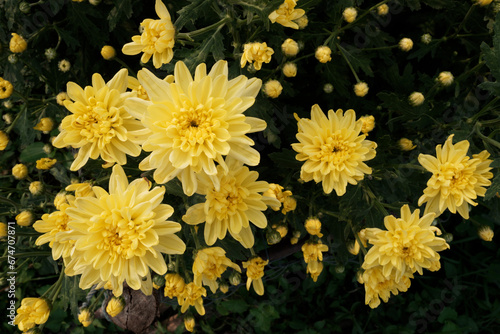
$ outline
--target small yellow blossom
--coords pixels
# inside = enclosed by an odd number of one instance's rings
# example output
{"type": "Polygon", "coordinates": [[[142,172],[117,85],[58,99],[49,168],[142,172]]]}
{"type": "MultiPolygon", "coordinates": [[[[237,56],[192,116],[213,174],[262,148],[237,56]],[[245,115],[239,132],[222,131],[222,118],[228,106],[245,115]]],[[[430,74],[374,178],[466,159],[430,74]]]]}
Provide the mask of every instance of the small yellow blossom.
{"type": "Polygon", "coordinates": [[[4,79],[0,77],[0,99],[4,99],[10,97],[12,94],[13,90],[13,86],[9,81],[4,79]]]}
{"type": "Polygon", "coordinates": [[[375,125],[375,120],[374,116],[370,115],[366,115],[362,117],[360,117],[361,122],[362,120],[362,125],[361,132],[364,134],[366,134],[374,129],[375,125]]]}
{"type": "Polygon", "coordinates": [[[228,284],[223,282],[224,283],[220,283],[219,288],[220,291],[225,294],[229,291],[229,286],[228,284]]]}
{"type": "Polygon", "coordinates": [[[32,195],[39,195],[43,189],[43,184],[39,181],[33,181],[35,182],[31,182],[29,186],[29,190],[32,195]]]}
{"type": "Polygon", "coordinates": [[[185,282],[183,278],[177,273],[167,273],[165,276],[165,281],[164,296],[170,298],[174,298],[179,296],[183,291],[185,287],[185,282]]]}
{"type": "Polygon", "coordinates": [[[388,14],[389,10],[389,6],[387,4],[383,4],[377,7],[377,14],[380,16],[384,16],[388,14]]]}
{"type": "Polygon", "coordinates": [[[263,275],[264,277],[264,268],[269,262],[269,260],[264,261],[261,257],[255,257],[247,261],[242,263],[243,267],[247,269],[246,273],[248,278],[246,285],[248,291],[252,285],[257,294],[262,296],[264,293],[264,286],[262,280],[263,275]]]}
{"type": "Polygon", "coordinates": [[[59,210],[60,210],[63,204],[68,204],[67,198],[67,194],[65,192],[61,192],[57,194],[54,199],[54,205],[58,211],[59,210]]]}
{"type": "Polygon", "coordinates": [[[54,164],[57,163],[57,159],[43,158],[42,158],[36,161],[36,168],[40,170],[47,170],[53,167],[54,164]]]}
{"type": "Polygon", "coordinates": [[[7,224],[3,223],[4,222],[0,222],[0,239],[2,239],[6,237],[7,235],[7,224]]]}
{"type": "Polygon", "coordinates": [[[184,325],[186,330],[190,332],[193,332],[195,325],[195,319],[192,315],[188,315],[186,316],[185,316],[183,320],[184,320],[184,325]]]}
{"type": "Polygon", "coordinates": [[[287,38],[281,46],[281,48],[286,57],[291,57],[296,56],[299,51],[299,46],[297,42],[290,38],[287,38]]]}
{"type": "Polygon", "coordinates": [[[356,9],[352,7],[348,7],[343,11],[343,15],[342,13],[344,19],[347,23],[351,23],[355,21],[358,13],[356,9]]]}
{"type": "Polygon", "coordinates": [[[15,219],[18,225],[23,226],[29,226],[32,224],[33,220],[33,214],[29,211],[25,211],[27,210],[23,211],[16,216],[15,219]]]}
{"type": "Polygon", "coordinates": [[[492,3],[493,0],[473,0],[474,2],[474,4],[481,6],[486,6],[492,3]]]}
{"type": "Polygon", "coordinates": [[[360,246],[357,240],[352,240],[347,244],[347,248],[350,254],[351,253],[353,255],[358,255],[360,248],[360,246]]]}
{"type": "Polygon", "coordinates": [[[113,59],[116,55],[116,52],[114,48],[113,47],[109,45],[106,45],[102,47],[101,51],[101,55],[105,60],[109,60],[113,59]]]}
{"type": "Polygon", "coordinates": [[[306,15],[303,15],[303,16],[295,20],[299,28],[299,29],[303,29],[307,27],[308,23],[308,19],[306,15]]]}
{"type": "Polygon", "coordinates": [[[283,74],[287,77],[295,77],[297,73],[297,67],[295,63],[288,62],[284,64],[283,69],[283,74]]]}
{"type": "Polygon", "coordinates": [[[264,93],[268,96],[272,98],[276,98],[279,97],[283,89],[283,88],[281,84],[278,80],[269,80],[264,84],[263,89],[264,93]]]}
{"type": "Polygon", "coordinates": [[[27,47],[27,43],[24,38],[16,33],[12,33],[12,38],[10,39],[9,48],[11,52],[16,53],[21,53],[25,51],[27,47]]]}
{"type": "MultiPolygon", "coordinates": [[[[4,114],[3,117],[7,124],[13,123],[12,122],[12,115],[10,114],[4,114]]],[[[13,106],[13,105],[12,101],[8,100],[9,101],[5,101],[2,103],[5,108],[7,109],[11,109],[13,106]]],[[[1,82],[4,79],[0,80],[0,81],[1,82]]]]}
{"type": "Polygon", "coordinates": [[[424,95],[420,92],[413,92],[409,97],[409,103],[413,106],[420,106],[425,100],[425,99],[424,95]]]}
{"type": "Polygon", "coordinates": [[[364,82],[358,82],[358,83],[354,85],[354,89],[355,95],[359,96],[357,97],[362,97],[366,96],[369,90],[369,86],[364,82]]]}
{"type": "Polygon", "coordinates": [[[410,51],[413,47],[413,41],[409,38],[402,38],[399,43],[399,47],[402,51],[406,52],[410,51]]]}
{"type": "Polygon", "coordinates": [[[270,47],[268,47],[266,42],[261,43],[255,42],[253,43],[248,43],[243,46],[244,50],[241,58],[240,65],[242,69],[245,66],[247,62],[254,65],[253,66],[255,70],[260,70],[263,63],[268,63],[271,61],[271,57],[274,53],[274,50],[270,47]]]}
{"type": "Polygon", "coordinates": [[[410,139],[405,138],[401,138],[398,142],[398,144],[401,150],[406,151],[410,151],[416,148],[416,147],[410,139]]]}
{"type": "Polygon", "coordinates": [[[0,130],[0,151],[4,151],[7,146],[9,142],[9,138],[5,132],[0,130]]]}
{"type": "Polygon", "coordinates": [[[67,93],[65,92],[60,92],[56,97],[57,104],[64,106],[64,101],[68,100],[70,99],[67,93]]]}
{"type": "Polygon", "coordinates": [[[454,77],[451,72],[447,71],[444,71],[440,73],[437,79],[438,82],[443,86],[449,86],[453,83],[454,79],[454,77]]]}
{"type": "Polygon", "coordinates": [[[311,217],[306,220],[304,225],[307,232],[312,235],[315,235],[321,238],[323,235],[321,232],[321,227],[322,225],[319,219],[317,218],[311,217]]]}
{"type": "Polygon", "coordinates": [[[268,229],[266,232],[266,238],[268,245],[274,245],[280,242],[282,239],[281,235],[277,230],[273,229],[268,229]]]}
{"type": "Polygon", "coordinates": [[[228,266],[239,272],[242,272],[239,266],[228,259],[225,254],[226,252],[220,247],[211,247],[200,250],[196,253],[196,257],[193,264],[194,283],[199,286],[204,285],[208,285],[213,294],[215,293],[219,285],[217,281],[225,271],[228,266]]]}
{"type": "Polygon", "coordinates": [[[36,130],[44,132],[46,134],[50,132],[53,129],[54,123],[52,119],[48,117],[43,117],[39,122],[34,128],[36,130]]]}
{"type": "Polygon", "coordinates": [[[114,296],[108,301],[106,308],[106,313],[110,314],[109,315],[109,316],[114,317],[121,313],[125,305],[125,301],[122,297],[118,297],[114,296]]]}
{"type": "Polygon", "coordinates": [[[28,170],[25,164],[16,164],[12,169],[12,175],[15,177],[13,178],[19,179],[17,180],[24,179],[28,174],[28,170]]]}
{"type": "Polygon", "coordinates": [[[421,42],[425,44],[429,44],[432,40],[432,36],[430,34],[426,33],[421,36],[421,42]]]}
{"type": "Polygon", "coordinates": [[[71,63],[68,60],[64,59],[60,61],[59,60],[58,67],[61,72],[67,72],[69,71],[71,67],[71,63]]]}
{"type": "Polygon", "coordinates": [[[327,46],[321,46],[317,48],[315,52],[315,57],[319,62],[324,63],[331,61],[331,49],[327,46]]]}
{"type": "Polygon", "coordinates": [[[492,241],[494,236],[494,232],[490,226],[485,225],[478,229],[478,234],[481,239],[488,242],[492,241]]]}
{"type": "Polygon", "coordinates": [[[293,21],[298,19],[302,17],[306,12],[302,9],[295,9],[296,3],[297,5],[297,0],[285,0],[278,9],[274,11],[268,16],[269,20],[273,23],[278,23],[286,27],[295,29],[299,29],[299,25],[293,21]]]}
{"type": "MultiPolygon", "coordinates": [[[[278,200],[282,204],[283,204],[282,213],[285,214],[290,211],[295,210],[296,206],[296,200],[292,197],[292,192],[289,190],[283,191],[284,188],[280,185],[271,183],[268,190],[262,194],[264,196],[274,198],[278,200]]],[[[270,206],[274,211],[278,211],[282,205],[276,206],[270,206]]]]}
{"type": "Polygon", "coordinates": [[[306,273],[310,274],[314,282],[316,282],[324,267],[323,262],[319,261],[312,261],[307,264],[306,273]]]}
{"type": "Polygon", "coordinates": [[[93,321],[93,316],[89,310],[88,308],[81,309],[78,315],[78,320],[83,326],[84,327],[88,327],[93,321]]]}
{"type": "Polygon", "coordinates": [[[198,313],[203,316],[205,313],[205,309],[203,305],[203,296],[207,296],[206,289],[200,286],[198,286],[193,282],[189,282],[191,283],[186,284],[181,294],[177,297],[179,305],[181,306],[181,312],[184,313],[186,312],[189,306],[195,306],[198,313]]]}
{"type": "Polygon", "coordinates": [[[69,185],[64,189],[67,191],[71,191],[75,193],[75,197],[80,197],[95,196],[95,195],[92,189],[92,185],[89,181],[80,183],[77,181],[69,185]]]}
{"type": "Polygon", "coordinates": [[[25,332],[33,328],[37,325],[43,324],[48,320],[50,313],[50,306],[45,299],[39,298],[23,298],[21,302],[21,306],[17,310],[17,314],[13,323],[18,326],[19,330],[25,332]]]}
{"type": "Polygon", "coordinates": [[[327,252],[329,249],[327,245],[323,244],[320,242],[315,243],[313,242],[307,242],[301,247],[303,254],[305,263],[308,263],[316,261],[323,261],[323,252],[327,252]]]}

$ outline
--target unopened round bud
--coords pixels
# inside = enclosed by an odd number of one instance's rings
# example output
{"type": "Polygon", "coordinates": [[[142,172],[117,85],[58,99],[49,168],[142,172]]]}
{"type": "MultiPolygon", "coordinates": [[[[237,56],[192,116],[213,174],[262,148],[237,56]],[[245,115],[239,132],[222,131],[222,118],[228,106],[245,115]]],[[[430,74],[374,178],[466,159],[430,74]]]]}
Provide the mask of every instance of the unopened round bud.
{"type": "Polygon", "coordinates": [[[234,271],[230,274],[229,279],[229,281],[231,285],[236,286],[240,284],[241,282],[241,274],[235,271],[234,271]]]}
{"type": "Polygon", "coordinates": [[[443,237],[447,243],[449,243],[453,241],[453,234],[449,233],[445,233],[443,236],[443,237]]]}

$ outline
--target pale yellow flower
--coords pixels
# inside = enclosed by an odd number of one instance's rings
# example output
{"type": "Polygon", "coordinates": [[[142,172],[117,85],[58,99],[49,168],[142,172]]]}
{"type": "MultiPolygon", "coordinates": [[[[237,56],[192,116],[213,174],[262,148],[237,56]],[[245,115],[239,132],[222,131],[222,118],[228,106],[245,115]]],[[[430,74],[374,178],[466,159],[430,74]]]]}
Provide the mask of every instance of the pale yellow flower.
{"type": "Polygon", "coordinates": [[[55,206],[57,210],[61,210],[63,204],[68,204],[68,195],[64,192],[59,192],[54,198],[54,206],[55,206]]]}
{"type": "Polygon", "coordinates": [[[88,327],[93,321],[93,316],[91,312],[90,312],[88,308],[81,309],[78,315],[78,320],[83,326],[84,327],[88,327]]]}
{"type": "Polygon", "coordinates": [[[71,63],[68,60],[64,59],[60,61],[59,60],[58,67],[61,72],[67,72],[69,71],[71,67],[71,63]]]}
{"type": "Polygon", "coordinates": [[[18,225],[23,226],[29,226],[32,224],[33,220],[33,214],[29,211],[25,210],[21,212],[15,217],[15,219],[18,225]]]}
{"type": "Polygon", "coordinates": [[[4,151],[7,146],[9,142],[9,138],[5,132],[0,130],[0,151],[4,151]]]}
{"type": "Polygon", "coordinates": [[[13,85],[10,83],[11,82],[0,77],[0,99],[4,99],[9,97],[12,95],[13,89],[13,85]]]}
{"type": "Polygon", "coordinates": [[[478,229],[478,234],[481,239],[485,241],[491,242],[494,236],[494,232],[490,226],[485,225],[478,229]]]}
{"type": "Polygon", "coordinates": [[[245,66],[247,62],[254,65],[253,66],[255,70],[260,70],[263,63],[268,63],[271,61],[271,57],[274,53],[274,50],[270,47],[268,47],[266,42],[261,43],[256,42],[244,44],[244,50],[241,58],[240,65],[242,69],[245,66]]]}
{"type": "Polygon", "coordinates": [[[364,82],[359,82],[354,85],[354,91],[356,96],[362,97],[366,96],[369,90],[369,86],[364,82]]]}
{"type": "Polygon", "coordinates": [[[431,224],[435,217],[434,213],[429,213],[420,218],[420,210],[416,209],[412,214],[408,205],[404,205],[401,209],[401,218],[397,218],[391,215],[384,218],[384,224],[387,230],[383,230],[376,228],[367,228],[365,229],[368,242],[373,245],[369,250],[364,260],[362,268],[366,270],[382,265],[382,272],[385,277],[390,277],[395,273],[394,280],[399,283],[406,273],[412,274],[416,271],[422,275],[423,269],[436,270],[440,268],[440,257],[437,252],[449,248],[449,246],[444,239],[436,236],[441,234],[440,230],[431,224]]]}
{"type": "Polygon", "coordinates": [[[33,128],[36,130],[41,131],[45,133],[47,133],[51,131],[53,129],[54,123],[52,119],[48,117],[43,117],[45,118],[40,119],[39,123],[33,128]]]}
{"type": "Polygon", "coordinates": [[[296,56],[299,51],[299,46],[297,42],[290,38],[289,38],[285,40],[281,46],[281,48],[286,57],[291,57],[296,56]]]}
{"type": "Polygon", "coordinates": [[[36,168],[40,170],[47,170],[51,168],[57,163],[57,159],[43,158],[42,158],[36,161],[36,168]]]}
{"type": "Polygon", "coordinates": [[[315,235],[321,238],[323,235],[321,232],[321,223],[319,219],[313,217],[306,219],[304,226],[307,232],[311,235],[315,235]]]}
{"type": "Polygon", "coordinates": [[[352,7],[349,7],[345,9],[342,14],[344,19],[347,23],[351,23],[355,21],[358,13],[356,9],[352,7]]]}
{"type": "Polygon", "coordinates": [[[436,157],[429,155],[420,154],[418,159],[421,165],[433,174],[427,183],[427,188],[423,190],[423,195],[419,198],[418,205],[420,206],[426,203],[425,212],[423,213],[434,212],[439,217],[447,208],[453,213],[457,212],[465,219],[469,219],[469,204],[475,206],[478,204],[473,201],[479,196],[484,196],[486,191],[485,187],[490,186],[493,175],[489,166],[492,160],[486,159],[491,155],[485,150],[478,154],[474,154],[471,159],[467,154],[469,147],[469,142],[464,140],[456,144],[452,144],[453,135],[450,135],[443,146],[439,145],[436,146],[436,157]]]}
{"type": "Polygon", "coordinates": [[[318,261],[323,261],[323,252],[327,252],[329,249],[327,245],[323,244],[320,242],[316,243],[312,242],[307,242],[302,246],[302,250],[305,263],[308,263],[318,261]]]}
{"type": "Polygon", "coordinates": [[[14,177],[15,178],[19,180],[22,179],[26,178],[26,177],[28,173],[28,169],[27,169],[26,165],[22,164],[16,164],[12,169],[12,174],[14,177]]]}
{"type": "Polygon", "coordinates": [[[259,174],[255,171],[251,171],[238,160],[228,158],[225,162],[228,168],[226,174],[222,165],[217,166],[215,177],[217,181],[213,183],[213,179],[210,175],[198,174],[198,188],[197,193],[205,196],[205,202],[196,204],[190,207],[182,218],[183,221],[191,225],[197,225],[205,222],[204,234],[207,245],[213,245],[217,239],[223,239],[226,235],[227,231],[246,248],[252,247],[254,243],[254,237],[251,229],[250,223],[262,229],[267,226],[267,219],[263,212],[267,209],[267,204],[278,205],[278,201],[273,198],[262,196],[262,193],[269,189],[269,184],[264,181],[257,181],[259,174]]]}
{"type": "Polygon", "coordinates": [[[119,297],[113,296],[108,302],[106,306],[106,313],[110,314],[109,315],[109,316],[114,317],[118,315],[118,314],[122,312],[125,305],[125,300],[121,297],[119,297]]]}
{"type": "Polygon", "coordinates": [[[269,20],[273,23],[278,23],[286,27],[296,29],[300,29],[297,23],[292,21],[298,19],[304,15],[305,11],[302,9],[295,9],[297,2],[296,0],[285,0],[278,9],[274,11],[268,16],[269,20]]]}
{"type": "Polygon", "coordinates": [[[75,197],[80,197],[95,196],[94,192],[93,191],[92,186],[90,182],[85,182],[79,183],[78,181],[69,185],[64,189],[67,191],[71,191],[75,192],[75,197]]]}
{"type": "Polygon", "coordinates": [[[401,150],[406,151],[410,151],[416,148],[416,147],[410,139],[405,138],[401,138],[398,142],[398,144],[401,150]]]}
{"type": "Polygon", "coordinates": [[[69,220],[68,227],[72,230],[56,236],[56,241],[75,240],[75,252],[67,262],[65,272],[67,276],[81,275],[80,288],[87,289],[96,284],[99,289],[110,280],[114,296],[121,296],[124,282],[135,291],[139,289],[147,295],[152,294],[152,285],[150,269],[161,275],[165,274],[167,267],[163,254],[182,254],[185,250],[185,244],[175,233],[181,230],[180,224],[166,220],[174,213],[171,205],[161,204],[166,188],[156,187],[150,190],[151,183],[143,178],[134,180],[130,185],[121,165],[115,165],[111,174],[108,192],[99,187],[92,187],[96,196],[77,197],[73,206],[66,210],[69,220]]]}
{"type": "Polygon", "coordinates": [[[384,16],[388,14],[389,10],[389,6],[387,4],[383,4],[377,7],[377,14],[380,16],[384,16]]]}
{"type": "Polygon", "coordinates": [[[265,94],[270,97],[272,98],[276,98],[280,96],[283,89],[282,85],[281,84],[278,80],[268,80],[264,85],[263,89],[265,94]]]}
{"type": "MultiPolygon", "coordinates": [[[[184,62],[177,62],[175,69],[175,82],[170,84],[144,69],[138,72],[139,80],[148,93],[151,102],[136,98],[127,99],[125,109],[138,117],[143,117],[142,122],[152,133],[144,143],[142,149],[152,153],[139,164],[140,170],[149,170],[156,169],[153,176],[157,183],[162,184],[176,177],[182,182],[184,193],[189,196],[196,192],[198,185],[196,175],[203,172],[218,182],[216,162],[221,167],[223,174],[228,172],[228,168],[224,160],[224,156],[229,156],[251,166],[257,165],[260,160],[260,153],[251,147],[254,143],[246,134],[264,130],[266,126],[265,121],[257,118],[245,116],[244,112],[253,104],[261,86],[261,80],[256,78],[249,79],[242,75],[228,81],[228,66],[226,61],[218,61],[207,76],[206,64],[200,64],[196,69],[194,80],[184,62]]],[[[219,183],[216,183],[214,188],[219,189],[219,183]]]]}
{"type": "Polygon", "coordinates": [[[413,92],[409,97],[409,103],[413,106],[420,106],[425,100],[425,98],[423,94],[419,92],[413,92]]]}
{"type": "Polygon", "coordinates": [[[116,52],[114,48],[113,47],[109,45],[105,45],[101,50],[101,55],[105,60],[109,60],[113,59],[116,55],[116,52]]]}
{"type": "Polygon", "coordinates": [[[315,57],[319,62],[324,63],[331,61],[331,49],[327,46],[321,46],[317,48],[315,52],[315,57]]]}
{"type": "Polygon", "coordinates": [[[23,298],[21,302],[21,306],[17,310],[17,314],[13,323],[18,326],[19,330],[24,332],[29,330],[37,325],[43,324],[48,320],[50,313],[50,307],[46,300],[41,298],[23,298]]]}
{"type": "Polygon", "coordinates": [[[72,82],[67,83],[67,91],[71,100],[65,100],[64,105],[72,113],[63,119],[61,124],[62,132],[56,137],[52,143],[56,148],[71,147],[79,149],[78,153],[70,168],[73,172],[80,169],[87,163],[88,159],[97,159],[99,156],[108,163],[126,164],[127,160],[126,155],[137,156],[141,153],[141,145],[148,136],[149,131],[142,126],[141,122],[130,115],[124,108],[124,101],[133,94],[125,92],[127,87],[127,69],[122,69],[106,84],[100,74],[94,74],[92,78],[92,86],[88,86],[84,89],[72,82]]]}
{"type": "Polygon", "coordinates": [[[205,313],[205,309],[203,305],[203,296],[207,296],[206,289],[200,286],[198,286],[193,282],[189,282],[191,283],[186,284],[181,294],[177,298],[178,302],[181,307],[181,312],[185,313],[190,306],[194,306],[198,313],[203,316],[205,313]]]}
{"type": "Polygon", "coordinates": [[[241,273],[241,268],[226,257],[226,252],[220,247],[203,248],[197,252],[193,265],[194,283],[199,286],[204,285],[209,286],[210,289],[214,294],[219,286],[217,280],[225,271],[228,266],[241,273]]]}
{"type": "Polygon", "coordinates": [[[287,77],[295,77],[297,73],[297,67],[295,63],[288,62],[284,64],[283,69],[283,74],[287,77]]]}
{"type": "Polygon", "coordinates": [[[195,325],[195,320],[193,316],[192,315],[188,315],[183,319],[184,323],[185,329],[190,332],[193,332],[195,325]]]}
{"type": "Polygon", "coordinates": [[[185,282],[183,278],[177,273],[167,273],[165,276],[165,282],[164,295],[165,297],[174,298],[179,296],[183,291],[185,287],[185,282]]]}
{"type": "Polygon", "coordinates": [[[398,45],[401,50],[406,52],[410,51],[413,47],[413,41],[409,38],[402,38],[399,43],[398,45]]]}
{"type": "Polygon", "coordinates": [[[296,201],[292,196],[285,196],[283,200],[283,204],[282,213],[285,214],[288,212],[293,211],[296,209],[297,202],[296,201]]]}
{"type": "Polygon", "coordinates": [[[264,268],[269,262],[269,260],[264,261],[261,257],[254,257],[248,261],[242,263],[243,267],[247,269],[246,273],[248,278],[247,279],[246,287],[248,291],[252,285],[257,294],[262,296],[264,293],[264,286],[262,280],[263,275],[264,277],[264,268]]]}
{"type": "Polygon", "coordinates": [[[448,71],[444,71],[440,73],[437,79],[438,82],[443,86],[450,86],[453,82],[454,81],[454,77],[452,73],[448,71]]]}
{"type": "Polygon", "coordinates": [[[155,10],[160,20],[146,19],[141,23],[142,33],[141,35],[132,36],[132,42],[125,44],[122,49],[123,54],[130,55],[135,55],[143,52],[141,59],[142,63],[147,63],[153,56],[153,64],[155,68],[159,68],[164,64],[169,63],[173,57],[173,49],[175,42],[175,30],[171,20],[171,17],[166,7],[161,0],[156,0],[155,5],[155,10]]]}
{"type": "Polygon", "coordinates": [[[359,117],[363,124],[361,129],[361,133],[366,134],[374,129],[375,125],[375,120],[374,116],[370,115],[366,115],[362,117],[359,117]]]}
{"type": "Polygon", "coordinates": [[[43,188],[43,184],[39,181],[33,181],[35,182],[31,182],[29,186],[29,190],[32,195],[38,195],[42,192],[43,188]]]}
{"type": "Polygon", "coordinates": [[[324,267],[323,262],[319,261],[312,261],[307,264],[306,273],[310,275],[314,282],[316,282],[324,267]]]}
{"type": "Polygon", "coordinates": [[[307,27],[308,23],[308,17],[305,15],[304,15],[299,18],[295,20],[299,28],[299,29],[303,29],[307,27]]]}
{"type": "Polygon", "coordinates": [[[56,97],[56,101],[58,105],[64,106],[64,101],[70,99],[67,93],[65,92],[60,92],[56,97]]]}
{"type": "Polygon", "coordinates": [[[12,36],[9,43],[9,48],[11,52],[16,53],[21,53],[25,51],[27,47],[27,43],[24,38],[16,33],[11,33],[12,36]]]}
{"type": "Polygon", "coordinates": [[[493,0],[473,0],[474,2],[474,4],[481,6],[486,6],[492,3],[493,0]]]}
{"type": "Polygon", "coordinates": [[[429,44],[432,40],[432,36],[430,34],[426,33],[421,36],[421,39],[422,43],[427,44],[429,44]]]}
{"type": "Polygon", "coordinates": [[[362,120],[356,120],[356,115],[353,109],[348,110],[344,113],[340,109],[335,112],[329,109],[327,117],[318,105],[313,105],[311,113],[311,119],[298,119],[298,132],[296,136],[300,143],[292,143],[292,147],[297,153],[296,160],[306,162],[302,165],[300,177],[306,182],[313,180],[317,183],[322,182],[324,193],[330,194],[334,188],[338,196],[345,194],[348,183],[355,185],[364,178],[364,174],[371,174],[372,170],[364,162],[375,158],[377,143],[365,139],[366,135],[360,134],[362,126],[362,120]]]}

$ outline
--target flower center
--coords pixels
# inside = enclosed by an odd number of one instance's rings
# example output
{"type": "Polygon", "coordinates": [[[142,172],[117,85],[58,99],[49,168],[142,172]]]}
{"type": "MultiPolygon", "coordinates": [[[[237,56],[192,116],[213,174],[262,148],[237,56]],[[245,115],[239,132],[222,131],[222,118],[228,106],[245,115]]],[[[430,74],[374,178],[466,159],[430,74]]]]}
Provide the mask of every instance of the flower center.
{"type": "Polygon", "coordinates": [[[463,193],[463,190],[473,185],[476,181],[473,176],[473,168],[468,168],[464,163],[455,164],[448,162],[440,166],[439,171],[436,175],[437,179],[441,184],[441,191],[444,196],[453,195],[458,195],[463,193]]]}
{"type": "Polygon", "coordinates": [[[332,163],[338,170],[341,164],[342,166],[345,161],[349,159],[353,151],[353,148],[351,143],[343,139],[342,134],[334,134],[326,139],[326,142],[321,145],[318,155],[319,160],[323,162],[332,163]]]}
{"type": "Polygon", "coordinates": [[[213,190],[207,194],[207,202],[209,206],[219,220],[223,220],[233,215],[238,211],[242,210],[246,210],[247,207],[244,201],[249,194],[248,189],[236,186],[236,179],[232,176],[228,175],[223,177],[220,182],[221,186],[219,191],[213,190]]]}
{"type": "Polygon", "coordinates": [[[146,19],[141,24],[144,30],[141,36],[141,44],[146,46],[142,51],[146,53],[154,54],[155,51],[161,53],[168,48],[172,48],[174,45],[174,30],[171,22],[162,20],[158,20],[146,19]]]}
{"type": "Polygon", "coordinates": [[[392,250],[393,254],[404,259],[411,258],[415,256],[418,251],[416,244],[416,240],[414,238],[414,233],[410,230],[408,231],[404,231],[400,229],[395,231],[392,235],[392,242],[393,246],[392,250]]]}

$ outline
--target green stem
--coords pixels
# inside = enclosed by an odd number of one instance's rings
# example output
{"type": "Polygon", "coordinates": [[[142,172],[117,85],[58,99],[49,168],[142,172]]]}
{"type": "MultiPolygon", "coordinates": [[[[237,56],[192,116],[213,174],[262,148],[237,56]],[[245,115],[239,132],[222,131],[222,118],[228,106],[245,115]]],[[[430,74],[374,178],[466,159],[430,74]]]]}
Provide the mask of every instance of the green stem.
{"type": "Polygon", "coordinates": [[[250,248],[251,256],[256,256],[256,254],[253,248],[253,247],[250,248]]]}
{"type": "Polygon", "coordinates": [[[400,45],[398,44],[390,46],[379,47],[369,48],[367,48],[359,49],[362,51],[373,51],[384,50],[388,50],[396,48],[400,45]]]}
{"type": "Polygon", "coordinates": [[[206,27],[187,33],[178,33],[177,35],[177,39],[184,39],[190,41],[194,41],[194,39],[193,38],[203,34],[219,27],[224,25],[231,20],[231,18],[227,16],[226,17],[215,23],[206,27]]]}
{"type": "Polygon", "coordinates": [[[94,308],[97,304],[101,298],[104,293],[104,290],[106,289],[102,289],[96,297],[95,299],[89,307],[89,312],[93,313],[94,312],[94,308]]]}
{"type": "Polygon", "coordinates": [[[474,9],[475,5],[474,3],[469,9],[464,18],[458,27],[456,31],[451,37],[451,38],[455,38],[463,27],[465,23],[472,13],[474,9]]]}
{"type": "Polygon", "coordinates": [[[338,214],[327,210],[321,209],[320,212],[336,218],[340,221],[342,221],[345,219],[343,218],[338,214]]]}
{"type": "Polygon", "coordinates": [[[482,116],[489,111],[490,111],[490,107],[496,103],[500,98],[498,97],[496,97],[493,99],[477,113],[471,118],[472,122],[475,122],[478,118],[482,116]]]}
{"type": "Polygon", "coordinates": [[[339,50],[341,54],[351,70],[355,78],[358,83],[361,82],[361,81],[358,76],[353,67],[349,61],[347,57],[344,53],[344,51],[345,51],[341,45],[338,45],[339,50]]]}
{"type": "Polygon", "coordinates": [[[190,226],[190,231],[192,235],[195,242],[196,248],[196,250],[200,250],[202,247],[202,246],[198,238],[198,236],[194,226],[190,226]]]}

